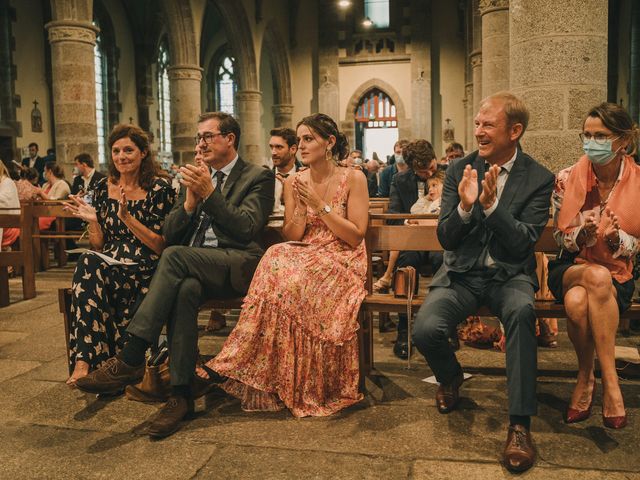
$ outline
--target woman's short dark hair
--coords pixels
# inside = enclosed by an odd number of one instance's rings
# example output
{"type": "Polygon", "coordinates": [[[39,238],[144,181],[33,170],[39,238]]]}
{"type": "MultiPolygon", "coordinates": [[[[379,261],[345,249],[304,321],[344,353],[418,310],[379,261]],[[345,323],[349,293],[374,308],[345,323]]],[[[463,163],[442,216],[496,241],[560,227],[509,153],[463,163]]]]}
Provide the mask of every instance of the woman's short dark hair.
{"type": "Polygon", "coordinates": [[[345,135],[339,131],[337,125],[333,119],[327,115],[321,113],[317,113],[312,115],[305,117],[297,123],[296,129],[302,125],[308,126],[311,130],[325,140],[328,140],[332,135],[336,138],[336,142],[332,149],[332,155],[337,160],[341,160],[347,157],[349,153],[349,145],[345,135]]]}
{"type": "Polygon", "coordinates": [[[62,168],[55,162],[54,161],[50,161],[45,164],[45,170],[49,170],[56,178],[63,179],[64,177],[64,172],[62,168]]]}
{"type": "Polygon", "coordinates": [[[627,154],[632,155],[636,153],[638,149],[638,143],[639,131],[638,127],[634,122],[628,112],[621,106],[615,103],[604,102],[588,110],[587,117],[600,118],[604,126],[618,136],[623,137],[623,139],[629,141],[629,146],[627,149],[627,154]]]}
{"type": "Polygon", "coordinates": [[[21,170],[21,172],[20,177],[27,180],[31,182],[32,181],[39,178],[39,173],[36,168],[31,167],[21,170]]]}
{"type": "MultiPolygon", "coordinates": [[[[147,191],[150,190],[155,180],[159,175],[160,170],[151,153],[148,136],[142,129],[137,126],[129,124],[116,124],[108,137],[108,143],[110,151],[115,142],[123,138],[129,138],[140,150],[144,156],[141,163],[138,181],[140,187],[147,191]]],[[[109,167],[110,181],[115,184],[120,177],[120,174],[116,168],[112,158],[110,155],[109,167]]]]}
{"type": "Polygon", "coordinates": [[[426,140],[420,139],[422,140],[416,140],[409,143],[403,148],[402,154],[408,166],[413,170],[421,170],[429,167],[436,156],[431,143],[426,140]]]}

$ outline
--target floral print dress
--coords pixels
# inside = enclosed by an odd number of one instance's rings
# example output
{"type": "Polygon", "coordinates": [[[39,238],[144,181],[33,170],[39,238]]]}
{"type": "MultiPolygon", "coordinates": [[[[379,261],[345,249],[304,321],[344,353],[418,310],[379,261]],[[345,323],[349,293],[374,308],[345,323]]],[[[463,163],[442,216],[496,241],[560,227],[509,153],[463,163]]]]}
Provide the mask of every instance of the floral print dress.
{"type": "MultiPolygon", "coordinates": [[[[70,340],[70,362],[72,366],[80,359],[90,364],[90,368],[96,368],[122,348],[125,330],[137,307],[146,293],[160,256],[141,242],[117,216],[119,206],[117,200],[108,197],[107,177],[99,180],[95,188],[93,204],[104,236],[103,254],[124,262],[135,262],[137,265],[110,265],[93,253],[83,253],[78,260],[72,283],[72,292],[70,340]]],[[[176,194],[166,179],[156,179],[145,198],[128,202],[129,213],[154,233],[160,234],[166,216],[172,208],[176,194]]]]}
{"type": "MultiPolygon", "coordinates": [[[[362,399],[358,391],[359,369],[358,355],[357,316],[360,305],[365,296],[366,258],[364,242],[354,248],[336,237],[316,214],[309,208],[303,241],[309,245],[292,242],[274,245],[266,252],[257,269],[244,303],[238,323],[218,355],[208,364],[212,369],[230,378],[221,386],[229,393],[241,399],[242,407],[245,411],[280,410],[285,406],[297,417],[330,415],[362,399]]],[[[348,193],[347,180],[351,170],[346,168],[331,204],[333,210],[345,218],[348,193]]]]}

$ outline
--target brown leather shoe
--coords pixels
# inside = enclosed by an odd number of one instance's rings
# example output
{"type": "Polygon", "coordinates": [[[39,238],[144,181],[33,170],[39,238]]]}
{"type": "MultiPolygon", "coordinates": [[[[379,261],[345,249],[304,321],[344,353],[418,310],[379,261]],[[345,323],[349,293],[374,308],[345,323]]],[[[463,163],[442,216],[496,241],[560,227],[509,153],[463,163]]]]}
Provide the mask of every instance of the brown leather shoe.
{"type": "Polygon", "coordinates": [[[449,385],[440,385],[437,390],[436,395],[436,405],[439,412],[443,414],[449,413],[456,408],[459,400],[459,389],[463,382],[464,378],[462,372],[460,372],[449,385]]]}
{"type": "Polygon", "coordinates": [[[532,467],[535,462],[536,454],[531,435],[528,429],[521,425],[514,425],[509,427],[507,439],[503,455],[504,459],[504,464],[507,469],[512,472],[522,472],[532,467]]]}
{"type": "Polygon", "coordinates": [[[137,384],[126,386],[125,393],[127,399],[146,403],[161,402],[166,402],[169,398],[171,394],[169,365],[168,361],[158,366],[147,366],[145,370],[144,376],[141,382],[137,384]]]}
{"type": "Polygon", "coordinates": [[[148,435],[155,438],[164,438],[176,432],[181,426],[181,422],[190,414],[194,411],[193,399],[188,399],[183,396],[177,395],[172,395],[162,408],[159,411],[147,428],[148,435]]]}
{"type": "Polygon", "coordinates": [[[138,383],[143,378],[145,369],[144,365],[137,367],[131,367],[114,356],[105,362],[100,368],[77,380],[75,384],[77,388],[84,392],[98,394],[107,394],[111,395],[121,393],[127,385],[138,383]]]}

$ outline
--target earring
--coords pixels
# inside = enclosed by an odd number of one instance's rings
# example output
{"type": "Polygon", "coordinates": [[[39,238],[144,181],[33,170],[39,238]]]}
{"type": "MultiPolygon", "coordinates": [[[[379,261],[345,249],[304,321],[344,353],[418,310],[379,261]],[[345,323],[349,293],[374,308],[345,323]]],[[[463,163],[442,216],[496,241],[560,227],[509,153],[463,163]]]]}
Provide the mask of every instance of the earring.
{"type": "Polygon", "coordinates": [[[325,156],[326,160],[329,161],[332,159],[332,155],[331,150],[330,148],[327,148],[325,156]]]}

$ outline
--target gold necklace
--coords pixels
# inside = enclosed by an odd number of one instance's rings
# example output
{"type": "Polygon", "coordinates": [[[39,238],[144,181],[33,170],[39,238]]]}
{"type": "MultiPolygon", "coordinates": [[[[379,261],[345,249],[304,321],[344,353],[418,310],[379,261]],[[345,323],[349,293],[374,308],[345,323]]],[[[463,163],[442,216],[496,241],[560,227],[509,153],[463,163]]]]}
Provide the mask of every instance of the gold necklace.
{"type": "MultiPolygon", "coordinates": [[[[328,193],[330,182],[329,182],[333,176],[335,172],[335,166],[334,166],[331,172],[323,182],[317,183],[313,180],[311,176],[311,171],[309,174],[310,178],[313,183],[318,185],[322,185],[326,184],[326,186],[323,194],[321,198],[324,202],[327,193],[328,193]]],[[[314,185],[314,189],[319,196],[319,193],[315,187],[314,185]]]]}

